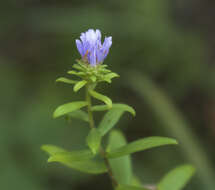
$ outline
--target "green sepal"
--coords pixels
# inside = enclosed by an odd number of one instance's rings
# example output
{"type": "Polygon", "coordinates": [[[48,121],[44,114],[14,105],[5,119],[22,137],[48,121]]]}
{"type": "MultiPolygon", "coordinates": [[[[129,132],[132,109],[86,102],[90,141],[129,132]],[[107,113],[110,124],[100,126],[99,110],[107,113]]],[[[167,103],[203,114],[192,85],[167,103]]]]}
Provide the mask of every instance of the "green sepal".
{"type": "Polygon", "coordinates": [[[92,97],[94,97],[94,98],[104,102],[110,110],[111,107],[112,109],[112,100],[106,96],[99,93],[93,90],[90,90],[89,92],[92,97]]]}
{"type": "Polygon", "coordinates": [[[108,152],[107,155],[108,158],[115,158],[123,156],[129,154],[137,152],[142,151],[153,148],[166,145],[173,145],[178,144],[176,140],[171,138],[163,137],[148,137],[146,138],[142,138],[144,139],[137,140],[126,145],[115,150],[108,152]]]}
{"type": "Polygon", "coordinates": [[[74,86],[73,88],[74,92],[76,92],[86,85],[87,83],[87,81],[83,80],[78,82],[74,85],[74,86]]]}
{"type": "Polygon", "coordinates": [[[85,73],[83,72],[79,72],[72,70],[71,70],[67,72],[68,74],[75,75],[80,77],[85,76],[85,73]]]}
{"type": "Polygon", "coordinates": [[[194,174],[195,173],[195,169],[193,166],[189,165],[182,165],[172,170],[165,175],[161,180],[158,185],[157,189],[160,190],[182,190],[194,174]]]}
{"type": "Polygon", "coordinates": [[[94,67],[93,67],[89,64],[82,60],[77,60],[77,63],[73,65],[73,68],[76,70],[72,70],[68,71],[68,74],[74,75],[79,77],[83,79],[84,80],[88,80],[86,81],[94,83],[101,82],[106,82],[111,83],[111,80],[116,77],[119,77],[119,75],[106,68],[107,66],[108,65],[100,64],[99,64],[94,67]]]}
{"type": "Polygon", "coordinates": [[[69,79],[64,77],[59,77],[61,78],[56,79],[56,82],[62,82],[68,84],[75,84],[79,81],[69,79]]]}
{"type": "Polygon", "coordinates": [[[116,77],[118,77],[120,76],[116,73],[110,72],[112,73],[109,73],[105,75],[104,74],[103,80],[109,83],[113,82],[111,80],[116,77]]]}
{"type": "Polygon", "coordinates": [[[87,143],[87,144],[93,153],[94,154],[96,154],[98,151],[99,150],[102,137],[99,131],[100,130],[95,129],[97,128],[92,128],[94,129],[91,129],[86,139],[87,143]]]}
{"type": "Polygon", "coordinates": [[[86,106],[87,105],[89,104],[85,101],[76,101],[78,102],[73,102],[61,105],[62,106],[57,107],[53,114],[53,117],[56,118],[64,115],[69,113],[80,109],[81,108],[86,106]]]}

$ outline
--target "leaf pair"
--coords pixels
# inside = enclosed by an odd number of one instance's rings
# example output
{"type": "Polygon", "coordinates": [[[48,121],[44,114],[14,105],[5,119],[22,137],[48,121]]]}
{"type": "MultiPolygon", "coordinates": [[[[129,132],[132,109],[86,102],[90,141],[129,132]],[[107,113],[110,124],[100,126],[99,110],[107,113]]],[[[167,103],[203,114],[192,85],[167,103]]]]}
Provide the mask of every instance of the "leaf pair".
{"type": "Polygon", "coordinates": [[[107,154],[106,155],[108,158],[112,168],[114,176],[117,180],[119,184],[130,185],[132,185],[132,180],[134,179],[132,171],[132,167],[131,163],[130,154],[136,152],[145,150],[160,146],[173,144],[177,144],[177,143],[174,139],[161,137],[150,137],[138,140],[127,144],[126,140],[121,132],[117,130],[114,130],[110,133],[108,145],[106,149],[107,154]]]}
{"type": "Polygon", "coordinates": [[[50,145],[43,145],[41,148],[50,155],[48,162],[58,162],[69,167],[86,173],[95,174],[105,173],[107,170],[106,166],[105,166],[104,162],[93,159],[95,156],[90,150],[86,150],[76,151],[70,152],[56,146],[50,145]]]}
{"type": "MultiPolygon", "coordinates": [[[[65,115],[71,114],[70,115],[70,116],[81,119],[85,121],[88,121],[87,117],[88,117],[86,113],[80,109],[88,105],[89,104],[85,101],[77,101],[75,102],[67,103],[60,106],[54,111],[53,116],[55,118],[65,115]],[[74,112],[73,114],[71,113],[74,112]]],[[[93,90],[90,90],[90,95],[95,98],[102,101],[106,104],[106,105],[109,110],[112,106],[112,101],[108,97],[101,94],[93,90]]],[[[79,84],[81,83],[76,83],[76,85],[79,84]]],[[[78,88],[80,88],[80,86],[76,87],[78,88]]],[[[77,86],[73,86],[75,87],[77,86]]]]}

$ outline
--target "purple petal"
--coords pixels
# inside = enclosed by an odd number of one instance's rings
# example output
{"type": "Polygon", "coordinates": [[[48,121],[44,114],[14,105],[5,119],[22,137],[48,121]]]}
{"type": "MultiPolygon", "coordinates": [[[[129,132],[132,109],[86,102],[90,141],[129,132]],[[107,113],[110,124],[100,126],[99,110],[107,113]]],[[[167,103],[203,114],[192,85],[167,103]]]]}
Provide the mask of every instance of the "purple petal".
{"type": "Polygon", "coordinates": [[[84,56],[84,51],[83,46],[80,40],[76,40],[76,45],[78,50],[82,57],[84,56]]]}
{"type": "Polygon", "coordinates": [[[101,41],[101,34],[100,30],[96,29],[96,32],[97,40],[101,41]]]}
{"type": "Polygon", "coordinates": [[[103,45],[102,50],[104,54],[104,59],[105,59],[109,52],[109,50],[112,44],[112,37],[105,37],[105,39],[103,45]]]}
{"type": "Polygon", "coordinates": [[[94,47],[93,49],[89,54],[89,59],[90,57],[89,61],[92,66],[95,66],[97,62],[96,59],[96,52],[94,47]]]}

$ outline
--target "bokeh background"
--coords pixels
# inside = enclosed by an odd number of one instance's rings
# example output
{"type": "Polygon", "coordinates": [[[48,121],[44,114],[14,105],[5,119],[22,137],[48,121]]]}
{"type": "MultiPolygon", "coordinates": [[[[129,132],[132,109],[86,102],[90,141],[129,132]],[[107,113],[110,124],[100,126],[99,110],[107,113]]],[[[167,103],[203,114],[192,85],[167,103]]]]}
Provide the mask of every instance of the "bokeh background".
{"type": "Polygon", "coordinates": [[[215,156],[214,152],[215,138],[215,102],[214,47],[215,41],[214,34],[215,2],[207,0],[115,0],[101,1],[91,0],[8,0],[1,1],[0,12],[0,113],[0,189],[9,190],[17,189],[40,190],[53,190],[112,189],[107,175],[88,175],[69,169],[58,164],[46,164],[47,155],[39,149],[42,144],[54,144],[71,150],[80,148],[85,146],[85,138],[88,132],[86,124],[75,120],[68,124],[63,118],[52,120],[52,112],[57,106],[75,99],[80,100],[80,95],[74,94],[70,86],[62,84],[55,84],[55,78],[65,75],[79,55],[75,45],[75,40],[83,32],[90,28],[100,29],[104,35],[113,37],[113,45],[105,63],[114,71],[122,76],[118,79],[114,79],[112,85],[105,85],[99,88],[116,102],[123,102],[133,106],[137,112],[137,116],[133,118],[128,115],[124,115],[117,127],[124,131],[128,141],[152,135],[174,137],[181,143],[176,147],[170,146],[147,151],[133,155],[134,171],[143,184],[156,184],[167,171],[181,164],[192,163],[197,169],[197,173],[185,190],[215,190],[215,156]]]}

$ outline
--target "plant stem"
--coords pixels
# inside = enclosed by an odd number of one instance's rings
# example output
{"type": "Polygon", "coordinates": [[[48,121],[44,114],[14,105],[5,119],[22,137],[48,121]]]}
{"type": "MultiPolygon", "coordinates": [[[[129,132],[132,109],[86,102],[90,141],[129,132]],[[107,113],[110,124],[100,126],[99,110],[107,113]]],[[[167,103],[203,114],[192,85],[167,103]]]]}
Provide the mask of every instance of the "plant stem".
{"type": "Polygon", "coordinates": [[[91,101],[91,97],[89,93],[89,85],[87,85],[86,88],[86,100],[88,103],[88,108],[87,106],[88,111],[89,123],[91,129],[95,127],[94,122],[93,115],[91,109],[92,105],[91,101]]]}
{"type": "MultiPolygon", "coordinates": [[[[106,165],[108,174],[112,182],[113,187],[117,187],[118,183],[114,177],[113,174],[110,164],[110,163],[106,155],[106,153],[103,148],[101,144],[100,146],[100,155],[103,157],[105,164],[106,165]]],[[[86,87],[86,100],[88,103],[88,105],[87,109],[89,120],[89,124],[91,129],[96,127],[94,122],[93,115],[91,108],[92,106],[91,97],[89,93],[90,86],[88,84],[86,87]]]]}

